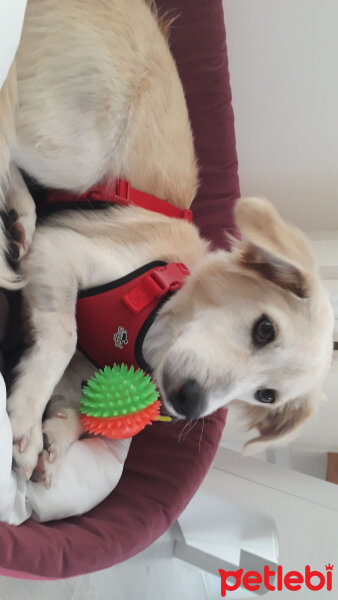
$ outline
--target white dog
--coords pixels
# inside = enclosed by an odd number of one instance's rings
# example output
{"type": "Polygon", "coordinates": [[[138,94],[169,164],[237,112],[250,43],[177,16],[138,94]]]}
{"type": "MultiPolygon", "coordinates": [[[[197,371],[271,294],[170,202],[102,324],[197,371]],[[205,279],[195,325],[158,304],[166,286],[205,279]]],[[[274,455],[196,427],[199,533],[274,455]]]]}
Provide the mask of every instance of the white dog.
{"type": "MultiPolygon", "coordinates": [[[[196,193],[198,177],[191,130],[182,87],[165,37],[165,23],[158,19],[154,7],[144,0],[82,0],[29,0],[21,44],[12,70],[1,96],[0,162],[6,199],[13,218],[14,256],[22,259],[19,270],[26,284],[24,290],[34,342],[21,361],[8,405],[13,430],[15,464],[25,478],[30,478],[38,462],[38,477],[48,485],[58,462],[70,443],[81,434],[76,408],[81,378],[87,378],[92,367],[79,356],[75,357],[78,380],[56,388],[76,350],[77,334],[75,311],[79,291],[111,282],[153,261],[184,264],[190,272],[183,286],[162,305],[144,340],[143,353],[160,388],[166,408],[171,414],[188,419],[203,416],[230,402],[240,402],[249,427],[257,427],[260,435],[250,444],[253,450],[291,438],[319,403],[321,385],[331,360],[333,315],[310,249],[301,232],[285,223],[267,201],[253,198],[239,201],[236,214],[243,241],[234,243],[233,253],[211,252],[193,224],[136,206],[110,207],[100,210],[65,210],[46,218],[33,235],[36,218],[32,202],[17,167],[22,168],[44,185],[80,194],[104,181],[108,190],[114,177],[124,177],[134,188],[163,199],[181,210],[188,209],[196,193]],[[43,454],[42,415],[54,391],[54,402],[43,425],[47,436],[43,454]],[[18,108],[14,116],[16,80],[18,84],[18,108]]],[[[1,265],[1,283],[9,288],[20,284],[9,268],[1,265]]]]}

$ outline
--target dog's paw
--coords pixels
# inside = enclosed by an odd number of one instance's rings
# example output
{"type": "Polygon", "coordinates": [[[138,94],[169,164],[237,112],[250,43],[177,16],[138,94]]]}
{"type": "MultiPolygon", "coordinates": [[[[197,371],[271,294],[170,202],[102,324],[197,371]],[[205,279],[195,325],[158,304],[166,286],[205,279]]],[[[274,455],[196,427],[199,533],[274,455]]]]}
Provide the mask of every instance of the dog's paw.
{"type": "Polygon", "coordinates": [[[50,488],[53,480],[60,467],[62,456],[58,456],[57,452],[57,448],[53,444],[49,444],[49,440],[46,443],[46,448],[40,453],[37,464],[31,476],[31,481],[38,483],[42,483],[46,489],[50,488]]]}
{"type": "Polygon", "coordinates": [[[25,480],[29,480],[38,461],[38,458],[43,446],[41,422],[28,427],[26,426],[24,431],[21,429],[15,430],[15,426],[13,429],[13,467],[21,476],[25,480]]]}
{"type": "Polygon", "coordinates": [[[12,409],[9,414],[13,435],[13,468],[26,480],[30,479],[32,473],[37,463],[39,455],[43,447],[42,426],[41,419],[37,419],[32,413],[27,410],[20,410],[20,405],[16,411],[13,404],[12,409]]]}
{"type": "Polygon", "coordinates": [[[13,262],[17,262],[25,256],[31,246],[35,229],[36,221],[36,216],[35,211],[30,211],[19,214],[15,209],[11,209],[4,218],[5,227],[7,231],[7,235],[9,242],[9,254],[10,258],[13,262]]]}
{"type": "Polygon", "coordinates": [[[58,471],[66,453],[70,445],[80,437],[82,429],[79,423],[79,413],[70,407],[50,412],[54,415],[45,420],[43,424],[43,450],[40,455],[35,469],[31,478],[35,483],[42,483],[48,490],[58,471]]]}

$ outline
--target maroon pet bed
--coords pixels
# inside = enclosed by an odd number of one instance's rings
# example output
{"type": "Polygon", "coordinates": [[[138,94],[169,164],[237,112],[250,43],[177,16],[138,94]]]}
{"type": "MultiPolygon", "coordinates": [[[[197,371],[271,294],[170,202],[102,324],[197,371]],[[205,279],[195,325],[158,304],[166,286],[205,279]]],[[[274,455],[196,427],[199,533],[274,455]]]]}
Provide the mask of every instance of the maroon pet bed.
{"type": "MultiPolygon", "coordinates": [[[[133,440],[120,483],[110,496],[93,510],[83,516],[46,524],[39,524],[30,520],[18,527],[0,524],[0,573],[21,577],[63,578],[106,568],[127,559],[144,549],[162,534],[178,517],[200,485],[210,466],[218,446],[227,412],[223,409],[206,418],[202,437],[202,425],[198,422],[191,432],[179,440],[182,424],[154,424],[133,440]]],[[[186,94],[200,168],[200,188],[193,206],[194,217],[204,236],[212,240],[216,246],[225,246],[223,230],[234,232],[233,205],[239,194],[233,117],[227,60],[222,0],[163,0],[157,4],[163,9],[179,15],[172,29],[170,39],[186,94]]]]}

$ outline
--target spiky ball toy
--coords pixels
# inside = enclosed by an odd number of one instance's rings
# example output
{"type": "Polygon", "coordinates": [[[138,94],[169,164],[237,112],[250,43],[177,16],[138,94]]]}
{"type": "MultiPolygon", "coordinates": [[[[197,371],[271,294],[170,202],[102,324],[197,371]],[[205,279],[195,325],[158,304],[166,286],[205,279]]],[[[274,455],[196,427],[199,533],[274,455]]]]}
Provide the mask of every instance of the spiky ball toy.
{"type": "Polygon", "coordinates": [[[105,436],[114,439],[122,439],[134,436],[155,420],[170,420],[170,417],[160,417],[160,403],[156,387],[150,377],[140,369],[135,370],[133,366],[129,368],[123,364],[119,366],[114,364],[113,368],[106,366],[88,380],[82,391],[82,397],[80,403],[81,421],[86,431],[93,434],[105,436]]]}

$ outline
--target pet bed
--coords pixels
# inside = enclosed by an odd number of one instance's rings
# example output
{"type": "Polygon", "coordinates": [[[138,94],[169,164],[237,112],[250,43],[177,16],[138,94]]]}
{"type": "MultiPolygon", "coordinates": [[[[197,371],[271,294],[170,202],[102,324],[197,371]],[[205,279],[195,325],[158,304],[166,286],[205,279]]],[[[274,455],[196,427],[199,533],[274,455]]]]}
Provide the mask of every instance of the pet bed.
{"type": "MultiPolygon", "coordinates": [[[[121,480],[113,493],[94,509],[82,516],[42,524],[29,520],[17,527],[0,523],[0,574],[26,578],[63,578],[103,569],[125,560],[143,550],[170,527],[195,493],[207,472],[215,455],[225,422],[226,411],[222,409],[205,419],[203,434],[202,423],[198,423],[189,434],[180,436],[182,424],[154,424],[136,437],[131,445],[121,480]]],[[[216,247],[225,246],[224,230],[234,234],[233,205],[239,194],[233,117],[227,60],[222,0],[163,0],[158,2],[160,8],[179,15],[171,31],[170,41],[186,94],[200,168],[200,188],[192,207],[195,220],[204,236],[212,240],[216,247]]],[[[9,294],[10,313],[6,328],[6,298],[0,296],[0,335],[3,339],[2,346],[8,357],[16,339],[11,325],[16,324],[17,298],[9,294]]]]}

